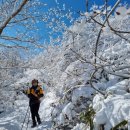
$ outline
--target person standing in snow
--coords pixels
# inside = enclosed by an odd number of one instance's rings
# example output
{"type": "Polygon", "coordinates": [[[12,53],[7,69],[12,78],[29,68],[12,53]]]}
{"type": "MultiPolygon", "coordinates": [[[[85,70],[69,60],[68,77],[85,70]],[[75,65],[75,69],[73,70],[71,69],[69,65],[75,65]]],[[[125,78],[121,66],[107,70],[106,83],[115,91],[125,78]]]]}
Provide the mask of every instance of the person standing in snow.
{"type": "Polygon", "coordinates": [[[44,92],[40,85],[38,85],[38,80],[34,79],[33,81],[32,79],[32,87],[27,90],[23,90],[23,93],[27,95],[28,95],[29,99],[30,99],[29,102],[30,109],[32,118],[33,125],[31,126],[32,128],[36,127],[37,123],[36,122],[36,117],[37,119],[38,124],[41,124],[41,120],[39,114],[38,113],[40,105],[40,98],[44,96],[44,92]]]}

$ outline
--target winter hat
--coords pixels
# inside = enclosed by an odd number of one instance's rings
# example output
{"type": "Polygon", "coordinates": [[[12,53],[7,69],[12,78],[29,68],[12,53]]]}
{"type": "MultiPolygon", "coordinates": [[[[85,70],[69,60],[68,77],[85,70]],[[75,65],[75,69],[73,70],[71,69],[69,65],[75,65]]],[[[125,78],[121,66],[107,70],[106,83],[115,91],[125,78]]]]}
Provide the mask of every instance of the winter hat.
{"type": "Polygon", "coordinates": [[[37,79],[33,79],[32,81],[32,85],[34,83],[38,83],[38,80],[37,79]]]}

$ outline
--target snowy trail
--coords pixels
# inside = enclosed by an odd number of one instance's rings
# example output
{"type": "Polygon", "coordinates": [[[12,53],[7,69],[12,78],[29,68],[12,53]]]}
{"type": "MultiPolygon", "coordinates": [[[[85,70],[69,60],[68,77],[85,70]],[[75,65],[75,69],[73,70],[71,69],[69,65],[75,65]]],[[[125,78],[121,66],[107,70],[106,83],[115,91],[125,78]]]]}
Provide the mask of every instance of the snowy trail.
{"type": "MultiPolygon", "coordinates": [[[[21,96],[21,99],[17,100],[16,103],[18,106],[18,108],[14,109],[13,112],[8,113],[6,114],[7,113],[2,113],[0,116],[0,130],[21,130],[22,125],[28,106],[28,100],[26,96],[25,99],[21,96]]],[[[28,128],[27,130],[47,130],[51,129],[51,111],[52,109],[51,104],[56,101],[55,94],[52,92],[48,92],[45,96],[41,103],[41,104],[39,112],[42,122],[42,124],[38,126],[37,127],[32,129],[31,127],[30,129],[31,125],[31,116],[29,119],[29,123],[28,128]]],[[[26,122],[22,130],[26,130],[27,127],[27,119],[26,122]]]]}

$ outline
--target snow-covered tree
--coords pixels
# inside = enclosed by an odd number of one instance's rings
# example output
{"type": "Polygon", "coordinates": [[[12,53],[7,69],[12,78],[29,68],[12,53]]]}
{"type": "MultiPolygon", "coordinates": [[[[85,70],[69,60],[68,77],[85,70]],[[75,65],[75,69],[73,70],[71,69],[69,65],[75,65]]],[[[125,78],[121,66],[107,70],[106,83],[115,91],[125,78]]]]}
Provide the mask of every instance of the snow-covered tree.
{"type": "MultiPolygon", "coordinates": [[[[90,12],[79,12],[81,16],[70,26],[68,27],[63,23],[56,18],[54,19],[49,16],[49,27],[53,29],[51,30],[57,33],[57,32],[64,33],[54,40],[51,36],[49,45],[45,46],[45,50],[38,55],[32,58],[27,64],[26,70],[23,75],[24,77],[19,79],[16,83],[18,84],[28,82],[34,77],[39,78],[39,81],[45,85],[47,89],[46,93],[50,91],[53,96],[53,102],[49,106],[51,120],[53,123],[52,129],[58,129],[56,130],[65,129],[71,129],[75,130],[84,128],[89,130],[95,127],[95,130],[102,126],[106,123],[105,128],[109,129],[124,119],[128,112],[128,106],[122,107],[121,105],[117,105],[118,111],[121,106],[122,114],[119,119],[115,121],[115,115],[111,115],[113,111],[111,108],[115,105],[111,105],[110,98],[114,104],[117,100],[113,99],[121,99],[121,103],[124,103],[124,99],[128,99],[129,95],[129,87],[122,88],[123,84],[125,86],[127,81],[125,79],[130,79],[129,68],[130,68],[129,64],[130,32],[130,28],[129,24],[130,22],[129,9],[123,5],[119,5],[120,0],[118,0],[113,7],[109,7],[107,1],[106,1],[104,5],[99,7],[95,5],[91,8],[90,12]],[[121,85],[120,83],[113,87],[109,88],[109,87],[114,85],[121,80],[121,85]],[[87,118],[86,113],[93,117],[87,118]],[[110,107],[111,112],[107,111],[109,111],[107,107],[110,107]],[[106,113],[105,112],[108,112],[108,117],[106,113]],[[55,20],[57,23],[53,23],[55,20]],[[110,116],[110,122],[108,120],[110,116]],[[122,97],[118,95],[123,95],[122,97]]],[[[4,62],[10,66],[17,65],[17,61],[13,52],[13,55],[8,62],[4,62]]],[[[58,11],[54,9],[50,9],[50,15],[54,15],[58,11]]],[[[45,98],[48,102],[49,95],[45,94],[45,98]]],[[[58,13],[57,17],[61,18],[62,14],[58,13]]],[[[58,9],[59,13],[62,10],[58,9]]],[[[9,71],[8,73],[12,74],[13,73],[9,71]]],[[[44,100],[46,105],[48,103],[44,100]]],[[[115,114],[117,112],[115,107],[115,114]]],[[[15,74],[15,71],[12,72],[15,74]]]]}

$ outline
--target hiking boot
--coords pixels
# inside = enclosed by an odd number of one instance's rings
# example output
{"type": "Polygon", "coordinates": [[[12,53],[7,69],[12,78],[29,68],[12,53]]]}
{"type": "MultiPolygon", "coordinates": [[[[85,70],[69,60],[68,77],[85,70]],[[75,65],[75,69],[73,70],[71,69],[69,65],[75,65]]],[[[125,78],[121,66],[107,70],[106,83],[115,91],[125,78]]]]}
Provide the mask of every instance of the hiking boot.
{"type": "Polygon", "coordinates": [[[34,124],[30,127],[33,128],[37,126],[36,123],[32,123],[34,124]]]}
{"type": "Polygon", "coordinates": [[[42,122],[40,121],[38,121],[39,126],[42,122]]]}

